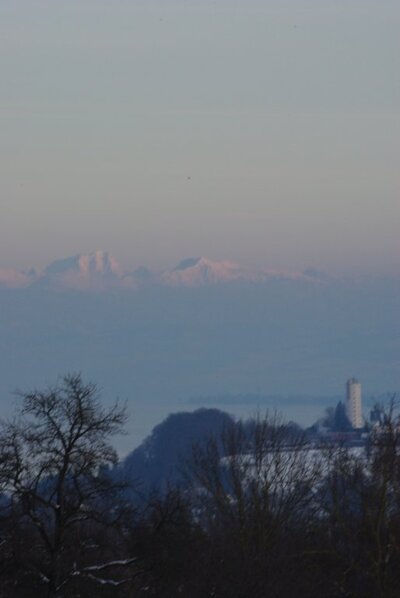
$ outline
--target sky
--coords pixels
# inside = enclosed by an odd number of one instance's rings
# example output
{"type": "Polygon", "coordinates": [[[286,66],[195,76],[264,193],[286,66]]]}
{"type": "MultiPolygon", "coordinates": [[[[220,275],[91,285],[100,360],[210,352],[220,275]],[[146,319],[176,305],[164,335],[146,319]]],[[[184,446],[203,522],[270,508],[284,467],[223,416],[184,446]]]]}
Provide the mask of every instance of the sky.
{"type": "Polygon", "coordinates": [[[0,0],[0,267],[41,267],[55,259],[100,248],[111,251],[127,269],[144,264],[155,269],[170,266],[189,255],[205,255],[214,259],[232,259],[251,266],[297,270],[309,267],[342,272],[376,274],[399,273],[400,217],[398,157],[400,153],[400,3],[387,0],[245,0],[183,1],[158,0],[0,0]]]}

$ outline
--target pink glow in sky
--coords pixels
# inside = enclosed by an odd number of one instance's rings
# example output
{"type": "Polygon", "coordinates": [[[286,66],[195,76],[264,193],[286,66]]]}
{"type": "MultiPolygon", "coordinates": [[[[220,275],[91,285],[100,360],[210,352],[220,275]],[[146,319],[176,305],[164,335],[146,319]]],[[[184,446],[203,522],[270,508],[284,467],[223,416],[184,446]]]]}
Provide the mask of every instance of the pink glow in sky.
{"type": "Polygon", "coordinates": [[[2,86],[0,98],[0,198],[0,266],[22,268],[32,265],[43,267],[53,259],[103,247],[115,253],[127,269],[144,264],[160,270],[189,255],[205,255],[218,260],[236,260],[249,267],[301,270],[309,266],[336,271],[375,273],[398,272],[400,204],[398,158],[400,154],[399,106],[400,6],[397,2],[326,2],[301,0],[209,3],[116,1],[66,0],[41,2],[2,0],[0,8],[0,63],[2,86]]]}

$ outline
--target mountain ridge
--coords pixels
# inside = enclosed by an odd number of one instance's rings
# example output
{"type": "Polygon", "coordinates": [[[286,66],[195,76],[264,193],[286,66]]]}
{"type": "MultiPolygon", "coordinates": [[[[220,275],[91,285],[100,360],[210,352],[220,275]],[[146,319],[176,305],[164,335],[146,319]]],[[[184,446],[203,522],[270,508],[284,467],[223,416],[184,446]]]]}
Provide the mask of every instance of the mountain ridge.
{"type": "Polygon", "coordinates": [[[203,256],[183,258],[175,267],[158,272],[153,272],[142,266],[133,271],[125,271],[114,256],[109,252],[98,249],[90,253],[79,253],[72,256],[55,260],[40,271],[33,269],[27,272],[21,272],[12,268],[0,268],[0,288],[15,289],[36,286],[55,291],[69,290],[84,291],[104,291],[112,289],[136,289],[144,285],[153,284],[174,287],[185,287],[192,288],[237,282],[261,283],[273,279],[301,280],[316,283],[326,280],[327,276],[315,276],[312,270],[302,272],[285,272],[270,270],[255,270],[243,267],[239,263],[226,260],[212,260],[203,256]]]}

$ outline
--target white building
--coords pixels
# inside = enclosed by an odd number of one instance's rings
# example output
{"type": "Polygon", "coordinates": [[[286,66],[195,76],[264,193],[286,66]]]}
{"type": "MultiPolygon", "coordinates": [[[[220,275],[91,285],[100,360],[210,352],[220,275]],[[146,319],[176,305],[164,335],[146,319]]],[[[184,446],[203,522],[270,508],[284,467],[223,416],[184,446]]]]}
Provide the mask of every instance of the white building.
{"type": "Polygon", "coordinates": [[[362,413],[361,384],[356,378],[352,378],[347,381],[346,386],[346,415],[351,424],[354,429],[361,429],[364,425],[362,413]]]}

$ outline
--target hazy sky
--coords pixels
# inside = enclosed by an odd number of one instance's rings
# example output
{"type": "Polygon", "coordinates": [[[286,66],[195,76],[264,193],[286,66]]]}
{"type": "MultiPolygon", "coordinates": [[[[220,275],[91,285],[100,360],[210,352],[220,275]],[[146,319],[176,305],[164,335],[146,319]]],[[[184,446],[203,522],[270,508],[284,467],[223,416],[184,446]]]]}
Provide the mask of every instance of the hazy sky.
{"type": "Polygon", "coordinates": [[[140,1],[132,0],[0,0],[0,266],[42,266],[53,259],[99,247],[112,251],[125,267],[136,266],[165,267],[188,255],[204,255],[217,259],[228,258],[257,266],[292,269],[311,267],[348,271],[399,273],[400,234],[399,158],[400,154],[400,2],[385,0],[240,0],[140,1]]]}

